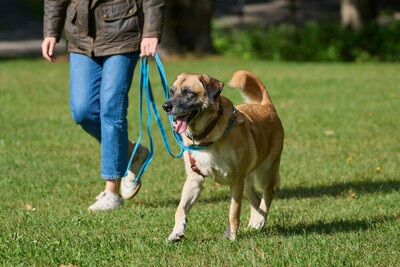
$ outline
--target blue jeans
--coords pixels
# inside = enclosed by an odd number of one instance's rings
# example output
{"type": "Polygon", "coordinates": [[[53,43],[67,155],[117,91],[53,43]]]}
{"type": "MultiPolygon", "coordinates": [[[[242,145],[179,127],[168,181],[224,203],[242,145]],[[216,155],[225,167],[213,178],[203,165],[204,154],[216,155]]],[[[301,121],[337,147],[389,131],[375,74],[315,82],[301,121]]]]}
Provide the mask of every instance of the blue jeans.
{"type": "Polygon", "coordinates": [[[127,168],[128,158],[128,144],[127,121],[128,95],[132,80],[134,69],[139,57],[139,52],[92,58],[82,54],[70,53],[70,105],[73,117],[77,124],[81,125],[83,129],[99,141],[101,145],[101,177],[107,179],[117,179],[123,177],[127,168]]]}

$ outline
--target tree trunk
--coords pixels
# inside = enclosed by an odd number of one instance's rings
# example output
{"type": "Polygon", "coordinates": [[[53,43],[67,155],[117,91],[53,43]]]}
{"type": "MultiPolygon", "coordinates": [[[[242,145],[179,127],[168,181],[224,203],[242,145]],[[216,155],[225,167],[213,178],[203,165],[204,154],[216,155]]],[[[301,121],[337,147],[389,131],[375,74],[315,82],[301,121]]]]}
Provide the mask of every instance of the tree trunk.
{"type": "Polygon", "coordinates": [[[214,51],[211,36],[211,21],[214,9],[215,0],[204,0],[200,1],[196,0],[166,0],[166,10],[163,33],[163,38],[160,49],[165,56],[172,54],[182,54],[182,52],[209,53],[214,51]]]}
{"type": "Polygon", "coordinates": [[[294,26],[298,25],[297,24],[297,20],[296,16],[297,12],[297,0],[289,0],[289,4],[288,7],[289,5],[290,17],[290,23],[294,26]]]}
{"type": "Polygon", "coordinates": [[[376,0],[341,0],[341,23],[342,27],[346,28],[350,28],[358,31],[365,27],[366,25],[377,17],[377,5],[376,0]]]}

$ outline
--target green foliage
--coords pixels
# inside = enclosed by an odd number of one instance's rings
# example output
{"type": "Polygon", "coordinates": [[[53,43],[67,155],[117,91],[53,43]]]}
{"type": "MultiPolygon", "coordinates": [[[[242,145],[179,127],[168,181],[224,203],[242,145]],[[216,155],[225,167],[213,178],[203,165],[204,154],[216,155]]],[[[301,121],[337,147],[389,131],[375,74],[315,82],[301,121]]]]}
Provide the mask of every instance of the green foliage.
{"type": "Polygon", "coordinates": [[[23,0],[23,1],[31,12],[35,17],[41,20],[43,19],[44,11],[44,0],[23,0]]]}
{"type": "Polygon", "coordinates": [[[273,60],[300,61],[395,61],[400,61],[400,22],[390,24],[386,26],[380,26],[375,23],[373,23],[358,33],[348,29],[343,29],[337,24],[309,22],[303,26],[298,28],[285,24],[265,28],[260,26],[254,26],[244,29],[213,29],[213,35],[214,45],[218,53],[227,56],[240,57],[245,59],[254,58],[273,60]]]}
{"type": "MultiPolygon", "coordinates": [[[[104,181],[100,177],[100,145],[73,122],[69,108],[69,64],[59,60],[54,65],[41,60],[0,61],[0,266],[56,266],[70,263],[82,266],[400,266],[400,260],[400,126],[399,122],[400,88],[399,64],[287,63],[214,58],[199,60],[193,59],[164,63],[166,74],[170,84],[180,72],[207,73],[227,84],[234,71],[242,68],[255,72],[265,84],[275,104],[285,129],[285,143],[281,165],[281,183],[270,211],[266,228],[257,231],[246,228],[250,213],[249,203],[244,199],[237,241],[232,243],[221,238],[226,228],[229,204],[229,187],[215,185],[211,178],[207,178],[200,198],[189,214],[186,237],[177,245],[165,241],[173,228],[175,212],[185,178],[183,159],[172,159],[165,150],[153,118],[152,131],[155,144],[155,156],[143,177],[141,191],[132,201],[126,201],[124,209],[108,212],[89,213],[86,209],[104,187],[104,181]]],[[[129,135],[132,140],[138,137],[138,67],[130,93],[129,122],[129,135]]],[[[155,64],[151,61],[150,72],[154,94],[160,111],[164,99],[155,64]]],[[[222,93],[238,104],[243,102],[239,92],[226,86],[222,93]]],[[[167,116],[161,116],[166,129],[170,128],[167,116]]],[[[178,151],[168,130],[173,150],[178,151]]],[[[144,145],[149,142],[143,137],[144,145]]]]}

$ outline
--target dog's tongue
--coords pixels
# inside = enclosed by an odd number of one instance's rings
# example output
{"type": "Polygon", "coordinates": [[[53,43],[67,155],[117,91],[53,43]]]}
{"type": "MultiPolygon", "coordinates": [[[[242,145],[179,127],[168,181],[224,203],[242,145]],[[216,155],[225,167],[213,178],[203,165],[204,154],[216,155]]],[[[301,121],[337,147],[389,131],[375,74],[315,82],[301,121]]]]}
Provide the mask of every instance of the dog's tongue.
{"type": "Polygon", "coordinates": [[[175,122],[174,120],[173,124],[175,131],[181,134],[185,132],[187,128],[187,122],[190,115],[189,113],[188,115],[176,117],[175,122]]]}

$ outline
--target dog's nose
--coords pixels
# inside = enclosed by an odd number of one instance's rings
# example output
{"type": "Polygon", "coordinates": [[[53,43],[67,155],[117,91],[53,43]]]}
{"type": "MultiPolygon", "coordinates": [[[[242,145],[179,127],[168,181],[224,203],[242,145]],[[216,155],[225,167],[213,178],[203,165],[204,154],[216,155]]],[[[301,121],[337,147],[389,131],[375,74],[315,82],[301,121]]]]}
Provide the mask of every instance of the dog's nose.
{"type": "Polygon", "coordinates": [[[171,104],[167,102],[165,102],[162,107],[163,107],[164,111],[166,112],[170,112],[172,109],[172,104],[171,104]]]}

